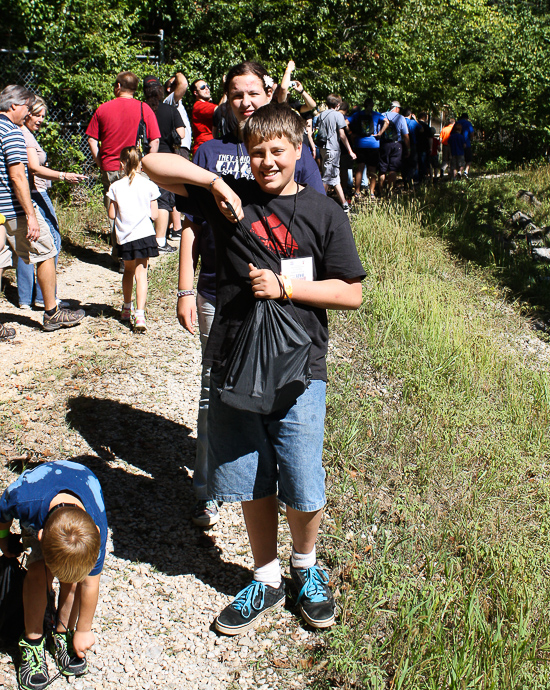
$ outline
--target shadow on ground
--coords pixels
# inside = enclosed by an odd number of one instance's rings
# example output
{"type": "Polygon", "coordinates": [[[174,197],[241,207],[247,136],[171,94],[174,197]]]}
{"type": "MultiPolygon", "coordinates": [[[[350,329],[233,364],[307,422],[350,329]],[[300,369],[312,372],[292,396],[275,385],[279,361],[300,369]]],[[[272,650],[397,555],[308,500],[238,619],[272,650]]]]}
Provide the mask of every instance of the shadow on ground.
{"type": "Polygon", "coordinates": [[[190,521],[191,510],[195,502],[191,477],[185,466],[193,467],[196,441],[189,437],[190,429],[154,413],[143,411],[113,400],[81,396],[68,400],[67,423],[81,434],[97,455],[78,456],[72,459],[89,467],[97,476],[103,488],[109,524],[113,533],[114,554],[119,558],[148,563],[168,575],[193,574],[220,592],[234,595],[250,578],[250,572],[241,566],[223,561],[220,550],[213,537],[196,528],[190,521]],[[133,466],[127,470],[120,466],[121,461],[133,466]]]}

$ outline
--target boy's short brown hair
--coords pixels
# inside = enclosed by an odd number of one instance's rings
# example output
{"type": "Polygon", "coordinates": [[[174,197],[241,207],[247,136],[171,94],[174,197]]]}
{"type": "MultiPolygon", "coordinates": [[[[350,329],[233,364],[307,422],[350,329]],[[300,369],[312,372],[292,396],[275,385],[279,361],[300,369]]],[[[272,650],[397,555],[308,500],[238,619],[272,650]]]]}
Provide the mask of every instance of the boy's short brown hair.
{"type": "Polygon", "coordinates": [[[281,137],[286,137],[296,149],[302,143],[305,130],[305,122],[300,115],[285,103],[270,103],[259,108],[247,119],[243,132],[243,137],[245,145],[248,149],[250,144],[266,141],[281,137]]]}
{"type": "Polygon", "coordinates": [[[44,527],[41,543],[41,547],[45,563],[52,573],[60,582],[69,583],[82,582],[92,570],[98,558],[100,547],[100,536],[98,528],[89,514],[77,506],[63,506],[57,510],[48,518],[44,527]]]}

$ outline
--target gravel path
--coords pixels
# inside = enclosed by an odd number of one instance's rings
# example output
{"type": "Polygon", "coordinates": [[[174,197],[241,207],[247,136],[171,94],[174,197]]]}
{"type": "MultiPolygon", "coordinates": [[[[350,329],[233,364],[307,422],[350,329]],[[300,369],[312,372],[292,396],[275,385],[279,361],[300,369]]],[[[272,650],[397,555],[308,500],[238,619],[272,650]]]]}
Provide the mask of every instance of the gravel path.
{"type": "MultiPolygon", "coordinates": [[[[303,688],[316,670],[311,652],[322,643],[318,635],[301,627],[299,618],[286,608],[266,619],[258,629],[236,639],[219,636],[211,628],[214,617],[250,579],[252,565],[239,506],[223,505],[220,522],[209,532],[201,532],[190,523],[196,416],[199,390],[200,352],[198,338],[185,334],[175,319],[173,297],[149,301],[147,335],[135,335],[117,320],[121,299],[120,276],[108,269],[109,259],[102,249],[89,247],[59,273],[59,296],[85,308],[88,315],[80,326],[52,333],[41,331],[42,311],[20,311],[4,297],[0,302],[0,321],[16,326],[18,338],[10,344],[0,343],[2,360],[0,375],[0,413],[3,431],[0,438],[1,490],[16,478],[23,467],[59,457],[83,462],[97,474],[103,486],[111,531],[94,628],[98,641],[88,657],[91,673],[70,683],[78,690],[140,689],[303,688]]],[[[10,649],[0,654],[0,687],[17,688],[10,649]]],[[[289,538],[286,522],[281,521],[281,541],[287,545],[282,564],[288,564],[289,538]]],[[[60,677],[51,684],[52,689],[63,687],[67,681],[60,677]]],[[[13,288],[7,288],[7,298],[13,299],[13,288]]]]}

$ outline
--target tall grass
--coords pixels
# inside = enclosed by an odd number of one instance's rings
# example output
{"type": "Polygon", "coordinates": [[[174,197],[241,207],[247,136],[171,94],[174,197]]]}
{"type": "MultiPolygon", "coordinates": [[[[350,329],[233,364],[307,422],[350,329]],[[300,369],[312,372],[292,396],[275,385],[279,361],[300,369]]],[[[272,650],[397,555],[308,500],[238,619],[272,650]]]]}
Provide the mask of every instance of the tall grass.
{"type": "Polygon", "coordinates": [[[522,322],[514,311],[498,309],[497,297],[487,301],[493,286],[452,261],[442,241],[425,236],[425,217],[419,205],[378,210],[357,219],[353,230],[367,273],[364,303],[358,313],[333,317],[333,333],[354,349],[350,357],[336,356],[332,368],[326,443],[330,485],[329,513],[335,529],[325,536],[325,552],[340,572],[342,623],[329,634],[331,677],[343,685],[373,688],[545,688],[550,686],[547,576],[550,565],[547,546],[550,518],[548,482],[550,401],[550,382],[547,367],[525,366],[523,355],[508,345],[518,337],[522,322]]]}

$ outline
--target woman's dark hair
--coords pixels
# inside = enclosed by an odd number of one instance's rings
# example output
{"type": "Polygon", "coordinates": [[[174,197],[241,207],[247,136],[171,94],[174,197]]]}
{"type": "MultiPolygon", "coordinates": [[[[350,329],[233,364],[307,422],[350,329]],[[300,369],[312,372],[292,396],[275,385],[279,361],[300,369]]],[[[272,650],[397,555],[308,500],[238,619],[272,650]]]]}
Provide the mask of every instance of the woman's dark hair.
{"type": "Polygon", "coordinates": [[[155,83],[151,83],[144,86],[144,91],[145,101],[151,108],[155,113],[157,110],[160,102],[162,102],[164,96],[162,88],[160,84],[155,83]]]}
{"type": "Polygon", "coordinates": [[[266,77],[273,83],[270,79],[267,71],[263,66],[256,62],[252,61],[245,61],[238,64],[231,68],[227,74],[224,84],[224,93],[228,93],[230,84],[233,78],[250,74],[259,78],[266,93],[271,86],[266,85],[266,80],[263,78],[266,77]]]}

